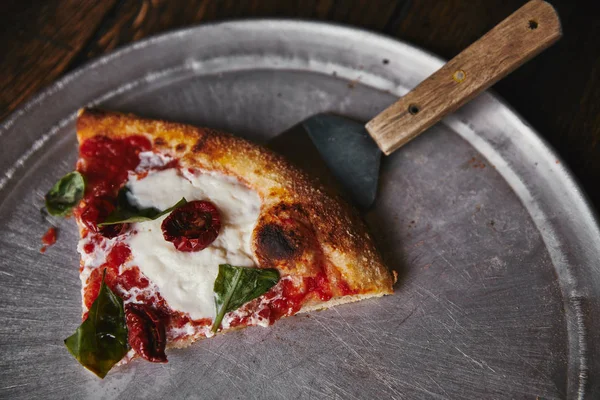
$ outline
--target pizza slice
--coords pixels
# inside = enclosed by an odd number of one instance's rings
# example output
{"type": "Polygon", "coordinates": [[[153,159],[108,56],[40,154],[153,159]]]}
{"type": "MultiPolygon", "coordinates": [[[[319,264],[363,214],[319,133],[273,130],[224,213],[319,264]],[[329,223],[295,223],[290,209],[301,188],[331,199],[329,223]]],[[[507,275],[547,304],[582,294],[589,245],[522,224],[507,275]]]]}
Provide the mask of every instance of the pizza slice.
{"type": "Polygon", "coordinates": [[[358,214],[339,198],[328,194],[313,180],[275,153],[240,138],[213,130],[93,109],[84,109],[79,112],[76,129],[81,150],[75,171],[59,181],[46,196],[46,207],[54,215],[74,214],[81,236],[78,246],[83,302],[83,324],[65,342],[73,355],[87,368],[102,377],[117,363],[140,357],[152,362],[167,362],[165,349],[186,346],[199,339],[210,337],[217,333],[253,325],[267,326],[285,316],[392,293],[395,276],[385,266],[358,214]]]}

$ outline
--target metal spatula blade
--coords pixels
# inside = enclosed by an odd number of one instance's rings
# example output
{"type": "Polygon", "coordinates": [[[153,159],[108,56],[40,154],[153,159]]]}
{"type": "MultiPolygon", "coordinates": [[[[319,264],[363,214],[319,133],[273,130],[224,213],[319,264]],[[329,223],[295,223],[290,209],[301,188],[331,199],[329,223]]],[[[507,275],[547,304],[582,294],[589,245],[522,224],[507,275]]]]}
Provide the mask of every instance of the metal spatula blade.
{"type": "Polygon", "coordinates": [[[336,179],[353,199],[359,207],[366,209],[372,204],[376,196],[380,164],[382,152],[367,132],[363,124],[354,121],[343,117],[327,114],[319,114],[305,120],[302,124],[321,156],[323,160],[336,179]]]}

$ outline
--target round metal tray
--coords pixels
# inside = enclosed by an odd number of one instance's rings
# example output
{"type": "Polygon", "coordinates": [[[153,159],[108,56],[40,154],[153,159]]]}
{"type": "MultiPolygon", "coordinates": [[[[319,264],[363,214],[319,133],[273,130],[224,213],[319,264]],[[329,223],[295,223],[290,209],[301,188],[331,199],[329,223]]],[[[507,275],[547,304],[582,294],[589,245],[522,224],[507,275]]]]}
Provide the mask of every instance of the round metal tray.
{"type": "Polygon", "coordinates": [[[568,170],[535,132],[496,96],[486,93],[383,161],[379,196],[373,210],[365,216],[389,265],[401,274],[394,295],[282,320],[270,328],[251,328],[203,341],[187,349],[169,351],[169,364],[161,365],[138,361],[115,369],[102,381],[80,367],[62,344],[80,323],[80,288],[75,226],[72,220],[52,220],[59,228],[59,242],[42,255],[40,239],[50,224],[40,213],[43,195],[60,176],[73,169],[77,154],[74,123],[77,108],[90,105],[223,129],[262,142],[313,114],[327,110],[362,120],[369,119],[442,65],[441,60],[409,45],[359,30],[316,23],[261,20],[207,25],[163,35],[128,46],[66,76],[8,118],[0,129],[0,382],[0,396],[8,398],[314,398],[595,398],[599,395],[598,324],[600,289],[600,234],[593,212],[568,170]]]}

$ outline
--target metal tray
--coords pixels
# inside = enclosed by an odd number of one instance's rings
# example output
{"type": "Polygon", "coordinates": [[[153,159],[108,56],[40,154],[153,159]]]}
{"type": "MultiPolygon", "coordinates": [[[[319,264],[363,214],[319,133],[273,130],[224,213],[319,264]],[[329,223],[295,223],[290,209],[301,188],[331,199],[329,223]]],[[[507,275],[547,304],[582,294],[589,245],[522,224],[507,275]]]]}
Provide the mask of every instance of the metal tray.
{"type": "Polygon", "coordinates": [[[74,129],[75,112],[80,106],[91,105],[224,129],[263,142],[314,113],[329,110],[361,120],[369,119],[442,64],[441,60],[409,45],[360,30],[308,22],[261,20],[207,25],[163,35],[128,46],[66,76],[8,118],[0,128],[0,397],[10,398],[399,398],[513,398],[598,398],[600,369],[598,336],[600,308],[600,234],[593,212],[572,176],[553,151],[509,107],[492,94],[485,94],[384,161],[380,191],[375,208],[366,217],[390,266],[401,274],[395,295],[283,320],[269,328],[251,328],[204,341],[186,349],[169,351],[169,364],[160,365],[139,361],[114,370],[102,381],[80,367],[64,348],[63,341],[80,323],[80,292],[75,226],[72,220],[52,220],[59,228],[59,243],[40,255],[41,237],[50,224],[40,213],[43,193],[63,174],[73,169],[77,151],[74,129]]]}

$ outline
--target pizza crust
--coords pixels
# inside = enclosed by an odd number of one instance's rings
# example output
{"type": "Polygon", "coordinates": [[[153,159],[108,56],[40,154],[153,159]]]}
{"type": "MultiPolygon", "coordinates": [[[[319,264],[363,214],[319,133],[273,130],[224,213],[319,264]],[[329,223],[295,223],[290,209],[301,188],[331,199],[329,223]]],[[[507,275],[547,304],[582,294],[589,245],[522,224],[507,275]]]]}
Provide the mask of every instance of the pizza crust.
{"type": "MultiPolygon", "coordinates": [[[[389,293],[380,293],[376,294],[372,293],[363,294],[353,295],[335,298],[325,302],[313,303],[314,304],[309,303],[302,307],[298,313],[307,313],[313,311],[318,311],[330,308],[336,306],[356,302],[370,298],[381,297],[389,293]]],[[[172,342],[173,341],[167,341],[166,349],[177,349],[189,347],[189,346],[197,341],[206,338],[202,336],[195,336],[172,342]]],[[[241,325],[236,327],[220,330],[217,335],[245,328],[245,327],[241,325]]],[[[138,354],[132,353],[129,358],[132,359],[138,357],[138,354]]]]}
{"type": "Polygon", "coordinates": [[[316,273],[314,265],[321,265],[325,270],[334,291],[331,301],[304,305],[300,312],[392,293],[395,276],[385,266],[360,216],[340,198],[330,194],[312,178],[285,160],[282,156],[244,139],[214,130],[170,122],[144,119],[133,115],[123,114],[94,109],[81,109],[77,122],[77,134],[80,144],[89,138],[99,135],[117,139],[139,134],[150,139],[155,150],[179,159],[182,167],[220,172],[235,177],[258,193],[262,203],[258,222],[254,230],[252,244],[259,267],[276,267],[283,276],[312,276],[316,273]],[[354,295],[345,297],[338,289],[337,281],[342,281],[354,295]]]}

